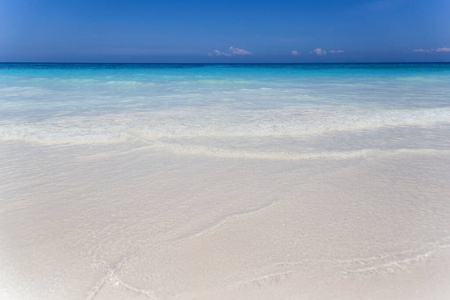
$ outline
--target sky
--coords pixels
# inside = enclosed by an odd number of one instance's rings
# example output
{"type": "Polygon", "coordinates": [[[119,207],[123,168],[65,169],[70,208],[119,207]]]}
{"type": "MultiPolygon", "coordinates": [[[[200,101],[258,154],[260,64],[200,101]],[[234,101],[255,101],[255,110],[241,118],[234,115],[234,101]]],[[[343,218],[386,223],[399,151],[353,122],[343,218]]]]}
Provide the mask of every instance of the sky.
{"type": "Polygon", "coordinates": [[[246,63],[262,62],[273,63],[343,62],[414,62],[423,61],[450,62],[450,0],[260,0],[18,0],[0,0],[0,62],[107,62],[130,63],[246,63]]]}

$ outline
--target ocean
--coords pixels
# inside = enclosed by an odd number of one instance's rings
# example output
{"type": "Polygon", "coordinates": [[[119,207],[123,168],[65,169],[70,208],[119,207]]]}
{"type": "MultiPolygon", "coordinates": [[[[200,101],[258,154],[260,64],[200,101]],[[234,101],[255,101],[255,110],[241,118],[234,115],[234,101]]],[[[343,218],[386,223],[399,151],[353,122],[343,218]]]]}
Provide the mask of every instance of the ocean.
{"type": "Polygon", "coordinates": [[[450,295],[446,280],[450,272],[450,63],[359,64],[106,64],[2,63],[0,70],[0,295],[3,299],[361,299],[448,299],[450,295]]]}
{"type": "Polygon", "coordinates": [[[189,136],[193,137],[284,136],[292,137],[337,131],[356,131],[360,129],[377,129],[387,126],[422,125],[448,121],[450,64],[244,64],[219,65],[197,64],[1,64],[0,69],[2,139],[37,140],[57,143],[111,141],[125,139],[131,134],[137,133],[147,138],[160,137],[189,136]]]}

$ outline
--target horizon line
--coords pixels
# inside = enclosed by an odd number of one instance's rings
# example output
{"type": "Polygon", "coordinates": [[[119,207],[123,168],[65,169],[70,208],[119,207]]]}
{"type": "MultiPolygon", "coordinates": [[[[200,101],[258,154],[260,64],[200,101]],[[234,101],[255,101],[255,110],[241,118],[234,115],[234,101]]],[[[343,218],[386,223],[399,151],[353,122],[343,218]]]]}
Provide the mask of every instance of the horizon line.
{"type": "Polygon", "coordinates": [[[351,64],[450,64],[450,61],[396,61],[374,62],[367,61],[355,62],[72,62],[70,61],[52,62],[21,61],[9,62],[0,62],[0,64],[131,64],[193,64],[216,65],[225,65],[248,64],[272,64],[276,65],[289,64],[351,64]]]}

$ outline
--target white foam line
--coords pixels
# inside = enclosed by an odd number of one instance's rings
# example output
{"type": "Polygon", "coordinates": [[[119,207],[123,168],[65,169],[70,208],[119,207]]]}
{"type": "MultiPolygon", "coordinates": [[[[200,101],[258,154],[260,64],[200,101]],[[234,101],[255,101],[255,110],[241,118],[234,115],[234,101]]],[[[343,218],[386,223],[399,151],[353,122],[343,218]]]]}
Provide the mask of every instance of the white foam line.
{"type": "Polygon", "coordinates": [[[382,260],[393,256],[408,255],[416,253],[425,252],[430,251],[426,249],[438,249],[436,248],[444,249],[450,247],[450,236],[445,236],[433,242],[429,242],[425,243],[420,247],[415,249],[406,250],[401,252],[397,252],[393,254],[389,254],[365,258],[356,258],[343,260],[339,260],[340,263],[348,263],[346,264],[354,263],[358,263],[362,261],[369,261],[382,260]]]}
{"type": "Polygon", "coordinates": [[[161,148],[169,150],[176,153],[194,155],[205,155],[214,157],[231,158],[265,159],[274,160],[300,160],[323,159],[336,159],[341,160],[372,156],[381,156],[401,154],[406,154],[439,155],[450,155],[450,150],[422,149],[402,149],[390,150],[366,149],[347,151],[327,151],[303,153],[275,152],[269,152],[237,150],[230,150],[217,147],[189,145],[184,145],[172,143],[156,142],[154,144],[161,148]]]}
{"type": "Polygon", "coordinates": [[[263,276],[252,278],[248,280],[242,281],[235,284],[233,285],[244,285],[256,283],[260,281],[266,281],[271,279],[274,278],[286,277],[291,274],[295,272],[293,271],[289,271],[285,272],[271,273],[263,276]]]}
{"type": "Polygon", "coordinates": [[[227,216],[224,216],[220,221],[197,232],[183,237],[180,237],[174,240],[174,242],[188,240],[198,238],[202,236],[213,232],[218,228],[225,224],[226,223],[230,220],[235,218],[239,218],[252,215],[263,212],[278,203],[281,200],[276,200],[266,205],[261,207],[254,210],[249,211],[241,213],[232,214],[227,216]]]}
{"type": "Polygon", "coordinates": [[[383,270],[391,271],[393,267],[394,268],[398,268],[406,270],[408,265],[411,265],[412,263],[419,262],[425,260],[431,256],[435,251],[431,250],[427,252],[416,256],[411,258],[407,258],[399,260],[396,260],[389,262],[368,267],[345,271],[344,273],[347,274],[365,273],[368,272],[379,273],[383,270]]]}
{"type": "MultiPolygon", "coordinates": [[[[445,249],[450,248],[450,244],[449,237],[444,237],[437,241],[428,243],[418,249],[371,257],[345,260],[325,259],[307,259],[299,261],[281,262],[272,265],[275,267],[286,267],[290,270],[278,274],[287,274],[294,273],[296,266],[308,264],[323,264],[338,263],[344,265],[358,264],[359,265],[367,265],[372,263],[372,265],[352,270],[348,270],[341,272],[345,275],[367,273],[380,273],[383,269],[388,271],[397,268],[404,270],[407,270],[407,266],[408,266],[414,263],[426,260],[432,256],[439,249],[445,249]],[[402,255],[410,256],[402,259],[394,259],[402,255]],[[386,262],[376,264],[375,261],[384,261],[386,262]]],[[[270,274],[239,283],[246,283],[264,279],[273,276],[277,276],[278,273],[270,273],[270,274]]]]}
{"type": "Polygon", "coordinates": [[[387,260],[391,260],[390,261],[352,270],[348,270],[343,273],[346,274],[357,274],[369,272],[374,273],[379,273],[383,270],[391,271],[394,268],[407,269],[407,266],[417,262],[423,261],[429,258],[440,249],[450,248],[450,244],[448,242],[449,237],[445,237],[440,240],[435,242],[425,244],[424,246],[418,249],[414,250],[405,251],[398,253],[387,255],[362,259],[356,259],[344,261],[340,261],[341,263],[348,264],[354,264],[365,265],[370,264],[370,262],[387,260]],[[402,255],[407,255],[411,256],[401,259],[393,260],[391,259],[402,255]]]}
{"type": "Polygon", "coordinates": [[[110,114],[99,116],[95,118],[79,116],[53,119],[37,123],[2,123],[0,127],[0,140],[24,140],[47,144],[56,144],[115,143],[124,141],[130,132],[139,132],[154,139],[162,138],[217,137],[254,137],[303,136],[318,135],[337,132],[348,132],[407,126],[427,126],[439,124],[448,125],[450,121],[450,108],[437,108],[433,109],[380,111],[369,114],[368,112],[350,115],[344,112],[336,112],[330,111],[330,116],[322,110],[318,116],[306,114],[306,118],[298,117],[301,112],[298,108],[291,112],[251,112],[241,115],[234,115],[230,118],[216,112],[210,117],[211,111],[193,110],[184,110],[179,112],[165,113],[154,113],[150,112],[142,114],[136,113],[110,114]]]}
{"type": "Polygon", "coordinates": [[[120,270],[127,261],[130,260],[131,256],[126,256],[123,258],[114,265],[113,268],[106,267],[106,273],[100,278],[98,282],[91,290],[88,294],[85,299],[88,300],[93,300],[108,281],[112,279],[116,273],[120,270]]]}
{"type": "Polygon", "coordinates": [[[151,299],[156,300],[158,300],[158,298],[149,290],[137,288],[126,283],[115,276],[113,276],[113,278],[117,284],[130,291],[145,295],[146,296],[151,299]]]}

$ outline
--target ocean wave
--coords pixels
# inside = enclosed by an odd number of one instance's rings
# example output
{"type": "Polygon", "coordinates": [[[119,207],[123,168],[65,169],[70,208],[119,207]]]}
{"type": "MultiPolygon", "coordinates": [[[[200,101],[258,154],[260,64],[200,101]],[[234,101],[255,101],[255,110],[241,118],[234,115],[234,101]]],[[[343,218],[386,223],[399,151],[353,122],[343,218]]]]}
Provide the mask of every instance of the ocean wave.
{"type": "Polygon", "coordinates": [[[163,138],[190,138],[197,137],[214,138],[223,137],[236,138],[259,137],[278,137],[282,136],[299,137],[316,136],[341,132],[351,132],[376,130],[382,128],[391,128],[413,126],[420,126],[424,127],[439,125],[447,126],[450,122],[450,108],[406,110],[389,110],[372,112],[356,111],[303,110],[296,108],[288,108],[276,110],[256,111],[247,110],[225,111],[216,110],[209,108],[187,108],[154,111],[134,112],[101,115],[97,116],[70,116],[55,118],[40,122],[1,121],[0,126],[0,140],[22,140],[43,142],[68,143],[116,142],[137,136],[150,140],[157,140],[163,138]]]}
{"type": "Polygon", "coordinates": [[[221,148],[212,146],[204,146],[180,144],[157,142],[153,142],[152,145],[179,154],[200,155],[223,158],[265,159],[270,160],[307,160],[324,159],[341,160],[357,158],[362,158],[372,156],[386,156],[407,154],[412,155],[450,155],[450,150],[442,150],[425,148],[413,149],[395,149],[385,150],[368,148],[364,149],[344,151],[322,151],[300,152],[274,151],[254,150],[232,149],[221,148]]]}

